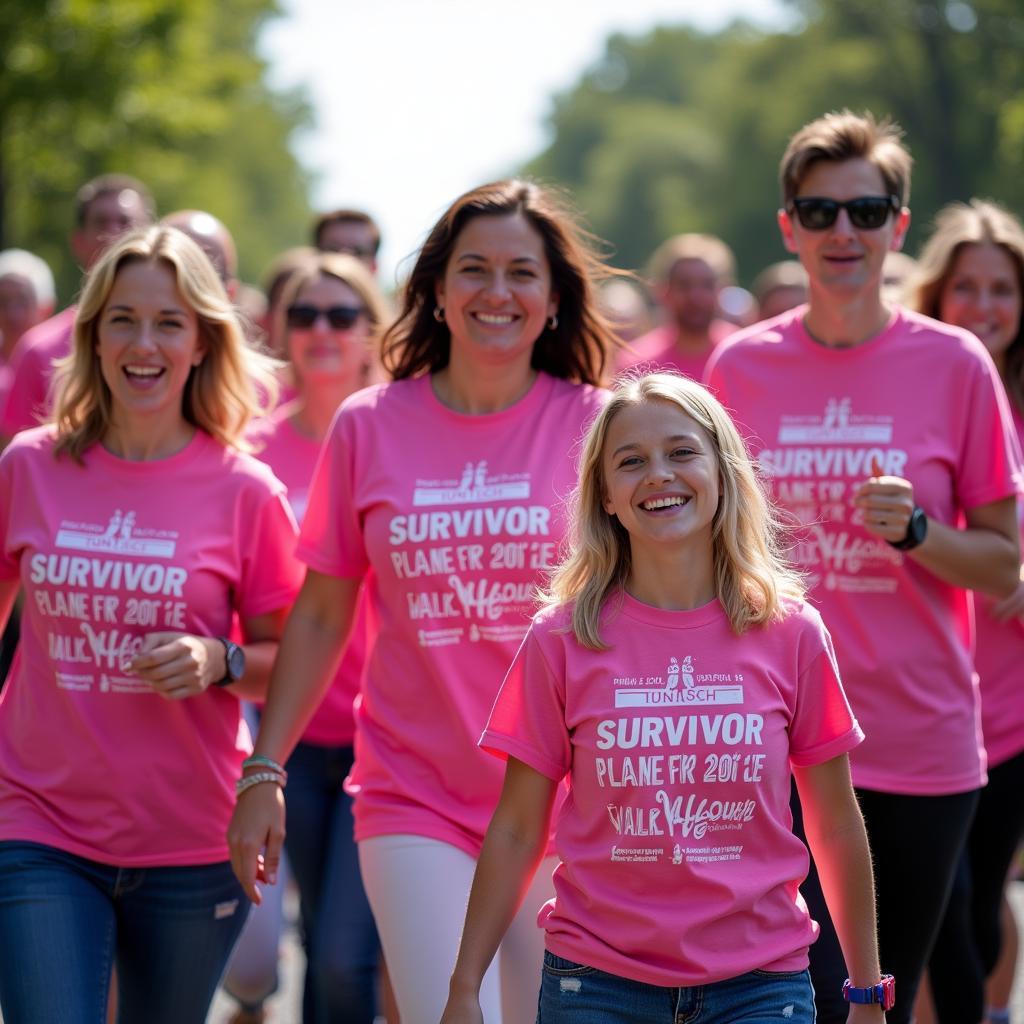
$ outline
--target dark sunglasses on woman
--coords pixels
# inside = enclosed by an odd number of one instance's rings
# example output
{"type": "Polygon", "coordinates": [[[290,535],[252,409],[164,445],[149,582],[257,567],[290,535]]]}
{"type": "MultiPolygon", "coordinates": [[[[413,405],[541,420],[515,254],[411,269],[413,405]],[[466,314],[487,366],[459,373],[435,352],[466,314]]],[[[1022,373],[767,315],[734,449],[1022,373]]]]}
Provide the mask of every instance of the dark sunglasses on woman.
{"type": "Polygon", "coordinates": [[[336,329],[344,329],[351,328],[365,311],[362,306],[333,306],[326,308],[320,308],[310,305],[298,304],[287,307],[286,320],[288,326],[292,328],[305,329],[311,328],[321,316],[325,316],[331,328],[336,329]]]}
{"type": "Polygon", "coordinates": [[[899,212],[900,202],[896,195],[885,196],[864,196],[845,201],[819,197],[800,197],[790,200],[786,210],[791,214],[795,212],[802,227],[808,230],[816,231],[831,228],[836,222],[840,209],[846,209],[852,227],[861,230],[876,230],[884,225],[891,211],[899,212]]]}

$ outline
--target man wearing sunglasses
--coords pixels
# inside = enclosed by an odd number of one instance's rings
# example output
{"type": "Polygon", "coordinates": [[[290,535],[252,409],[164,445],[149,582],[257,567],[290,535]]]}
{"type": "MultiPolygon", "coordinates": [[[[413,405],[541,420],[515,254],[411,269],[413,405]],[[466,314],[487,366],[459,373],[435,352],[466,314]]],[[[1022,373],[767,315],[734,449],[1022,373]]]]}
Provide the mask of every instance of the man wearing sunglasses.
{"type": "MultiPolygon", "coordinates": [[[[901,247],[907,228],[911,159],[896,125],[846,111],[820,118],[795,133],[780,165],[783,205],[777,216],[784,244],[802,263],[809,277],[809,303],[734,335],[711,357],[706,378],[743,426],[777,501],[800,527],[791,550],[832,635],[847,696],[867,738],[848,758],[873,851],[882,970],[896,977],[897,1003],[887,1014],[888,1024],[907,1024],[986,771],[976,729],[976,692],[972,682],[970,590],[1004,596],[1016,586],[1018,569],[1014,495],[1018,470],[1009,416],[990,357],[974,336],[886,303],[882,290],[885,255],[901,247]]],[[[811,876],[800,888],[823,932],[810,954],[821,1024],[846,1022],[849,1002],[871,1001],[877,979],[858,976],[858,965],[844,963],[820,890],[827,889],[831,907],[844,906],[845,879],[811,876]]],[[[805,832],[813,835],[818,825],[808,817],[805,832]]]]}

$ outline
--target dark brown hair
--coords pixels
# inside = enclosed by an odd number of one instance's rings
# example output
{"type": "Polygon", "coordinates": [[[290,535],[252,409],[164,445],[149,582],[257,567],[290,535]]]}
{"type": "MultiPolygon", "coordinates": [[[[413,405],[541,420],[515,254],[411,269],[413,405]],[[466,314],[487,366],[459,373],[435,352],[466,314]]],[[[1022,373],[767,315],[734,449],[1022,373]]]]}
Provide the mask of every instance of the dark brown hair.
{"type": "Polygon", "coordinates": [[[431,230],[417,258],[405,288],[400,315],[384,337],[382,354],[385,367],[397,380],[443,369],[449,364],[450,332],[447,324],[434,319],[436,284],[442,279],[458,236],[470,221],[481,216],[523,215],[541,236],[551,272],[552,290],[558,297],[557,328],[545,328],[534,344],[531,366],[558,378],[592,384],[601,384],[609,350],[619,344],[613,330],[597,306],[596,285],[603,278],[616,274],[597,254],[597,240],[581,228],[566,201],[547,188],[526,180],[508,180],[483,185],[457,198],[431,230]]]}

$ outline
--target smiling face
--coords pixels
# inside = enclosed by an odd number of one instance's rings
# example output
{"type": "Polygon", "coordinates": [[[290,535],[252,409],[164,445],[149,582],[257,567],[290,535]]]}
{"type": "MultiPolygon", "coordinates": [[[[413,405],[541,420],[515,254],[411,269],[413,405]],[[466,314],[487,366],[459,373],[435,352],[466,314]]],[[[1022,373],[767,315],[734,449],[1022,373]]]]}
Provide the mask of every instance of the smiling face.
{"type": "Polygon", "coordinates": [[[370,362],[370,323],[363,301],[353,289],[332,275],[322,274],[300,289],[291,305],[298,307],[311,307],[320,313],[309,328],[289,327],[287,331],[287,348],[299,381],[303,386],[313,383],[328,383],[343,390],[346,395],[364,385],[370,362]],[[361,312],[351,327],[333,328],[324,312],[338,307],[361,312]]]}
{"type": "Polygon", "coordinates": [[[980,339],[1001,369],[1008,349],[1020,333],[1022,310],[1021,284],[1017,264],[1004,247],[990,243],[963,245],[958,252],[939,298],[939,316],[944,322],[968,329],[980,339]]]}
{"type": "Polygon", "coordinates": [[[170,435],[184,426],[181,404],[190,371],[202,361],[204,349],[199,336],[197,316],[180,294],[173,269],[164,261],[133,261],[121,266],[98,320],[96,349],[102,375],[111,393],[113,421],[117,429],[143,431],[147,436],[170,435]]]}
{"type": "Polygon", "coordinates": [[[702,558],[711,555],[712,526],[720,498],[719,466],[713,443],[703,428],[673,402],[652,398],[619,411],[609,425],[601,458],[605,482],[604,509],[610,515],[614,515],[629,535],[634,567],[645,554],[663,558],[670,548],[686,547],[699,552],[702,558]]]}
{"type": "MultiPolygon", "coordinates": [[[[851,223],[848,211],[841,208],[833,225],[822,230],[813,230],[802,227],[795,213],[779,211],[779,224],[787,250],[798,257],[809,275],[812,300],[815,294],[849,299],[859,294],[876,294],[880,291],[883,266],[887,252],[900,249],[909,223],[909,212],[905,208],[895,215],[890,214],[882,226],[875,229],[858,229],[851,223]]],[[[888,192],[881,170],[867,159],[855,158],[841,161],[820,160],[810,166],[795,194],[797,198],[812,197],[844,201],[867,196],[886,196],[888,192]]]]}
{"type": "Polygon", "coordinates": [[[437,304],[443,308],[451,336],[451,365],[462,364],[469,367],[502,365],[527,370],[534,345],[557,308],[557,296],[553,294],[551,274],[542,236],[521,213],[509,215],[479,215],[467,223],[455,241],[443,277],[436,287],[437,304]]]}

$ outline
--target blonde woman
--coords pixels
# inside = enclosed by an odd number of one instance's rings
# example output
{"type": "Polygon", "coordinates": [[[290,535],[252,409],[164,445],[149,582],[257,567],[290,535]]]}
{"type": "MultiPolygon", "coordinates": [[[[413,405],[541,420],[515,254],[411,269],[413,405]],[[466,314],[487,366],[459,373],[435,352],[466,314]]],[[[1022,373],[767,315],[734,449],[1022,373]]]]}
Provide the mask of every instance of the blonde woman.
{"type": "Polygon", "coordinates": [[[242,433],[256,407],[254,381],[272,390],[271,376],[259,357],[247,349],[230,303],[207,256],[182,232],[161,227],[130,235],[111,247],[89,274],[77,312],[72,353],[62,368],[53,424],[21,433],[0,458],[0,603],[5,618],[19,585],[26,591],[21,644],[0,712],[0,1006],[7,1024],[103,1024],[112,967],[117,965],[120,1022],[202,1022],[248,905],[230,870],[224,836],[243,760],[252,748],[240,723],[239,698],[263,691],[287,609],[301,580],[293,558],[295,527],[280,484],[265,467],[243,452],[242,433]],[[242,624],[244,646],[227,640],[235,616],[242,624]]]}
{"type": "Polygon", "coordinates": [[[828,634],[778,553],[775,524],[736,429],[715,399],[702,387],[676,375],[657,374],[622,382],[588,434],[583,450],[570,553],[553,575],[546,599],[504,683],[481,744],[507,761],[504,791],[484,842],[444,1022],[480,1022],[477,987],[544,847],[558,782],[569,775],[571,792],[556,822],[555,898],[540,912],[547,940],[537,1021],[667,1023],[700,1013],[702,1022],[814,1020],[807,953],[816,931],[796,890],[808,866],[806,851],[790,830],[789,787],[794,775],[807,807],[808,830],[849,962],[853,1020],[882,1020],[893,984],[879,975],[867,840],[850,782],[846,753],[863,738],[842,692],[828,634]]]}

